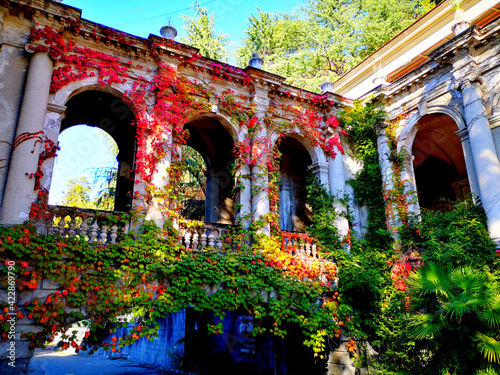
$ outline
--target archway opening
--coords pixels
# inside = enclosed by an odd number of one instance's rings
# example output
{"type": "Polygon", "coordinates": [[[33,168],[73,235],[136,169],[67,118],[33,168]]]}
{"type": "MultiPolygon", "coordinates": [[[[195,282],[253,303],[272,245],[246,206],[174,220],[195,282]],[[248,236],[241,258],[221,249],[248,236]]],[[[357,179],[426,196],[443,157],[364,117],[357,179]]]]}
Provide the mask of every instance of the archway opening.
{"type": "Polygon", "coordinates": [[[206,174],[207,170],[205,162],[200,153],[190,146],[184,145],[182,148],[182,158],[184,165],[184,170],[181,179],[180,185],[183,196],[182,207],[182,215],[185,219],[194,220],[205,221],[206,182],[206,174]]]}
{"type": "Polygon", "coordinates": [[[418,130],[412,148],[413,160],[419,203],[421,207],[437,210],[443,210],[450,206],[456,201],[462,200],[470,193],[470,189],[464,156],[460,139],[455,133],[459,128],[451,117],[441,114],[430,114],[422,117],[417,124],[418,130]]]}
{"type": "MultiPolygon", "coordinates": [[[[65,179],[61,176],[75,168],[89,171],[90,175],[88,181],[92,192],[96,189],[101,192],[101,201],[106,202],[106,209],[117,211],[129,211],[131,207],[134,178],[134,169],[136,134],[135,117],[132,110],[119,98],[109,93],[95,90],[90,90],[77,94],[68,100],[66,116],[61,124],[61,153],[70,153],[66,163],[62,163],[59,157],[57,158],[53,181],[49,195],[49,202],[54,201],[57,196],[56,192],[66,188],[66,183],[71,179],[85,177],[85,172],[80,176],[74,176],[61,183],[65,179]],[[94,164],[87,167],[89,159],[95,159],[94,164]],[[73,138],[72,142],[65,144],[65,138],[73,138]],[[113,153],[114,163],[109,158],[113,153]]],[[[81,185],[85,186],[85,181],[81,181],[81,185]]]]}
{"type": "Polygon", "coordinates": [[[118,147],[112,137],[101,129],[84,125],[77,125],[65,130],[59,137],[59,144],[61,148],[56,159],[52,180],[52,187],[49,194],[49,204],[91,209],[105,210],[110,211],[114,209],[118,166],[116,158],[118,151],[118,147]]]}
{"type": "Polygon", "coordinates": [[[308,171],[308,167],[312,164],[312,160],[307,150],[298,140],[288,137],[284,137],[277,148],[281,154],[280,173],[280,229],[284,231],[294,231],[301,232],[305,231],[306,227],[311,224],[311,213],[310,209],[306,204],[307,191],[306,188],[307,183],[306,178],[308,171]]]}
{"type": "MultiPolygon", "coordinates": [[[[234,159],[232,152],[234,145],[234,141],[229,133],[217,120],[210,118],[204,118],[189,122],[183,127],[190,133],[186,144],[199,154],[197,170],[201,171],[201,159],[205,164],[205,176],[204,183],[205,187],[204,218],[204,222],[226,224],[233,224],[234,220],[234,201],[233,192],[234,180],[232,170],[234,159]]],[[[189,156],[192,157],[194,153],[190,153],[189,156]]],[[[182,157],[185,163],[186,158],[182,157]]]]}

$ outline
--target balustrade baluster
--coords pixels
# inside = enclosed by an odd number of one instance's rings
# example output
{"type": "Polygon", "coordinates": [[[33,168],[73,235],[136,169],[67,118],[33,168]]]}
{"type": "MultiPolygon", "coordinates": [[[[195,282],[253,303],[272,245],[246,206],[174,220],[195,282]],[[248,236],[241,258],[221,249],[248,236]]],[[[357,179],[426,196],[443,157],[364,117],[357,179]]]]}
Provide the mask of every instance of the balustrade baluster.
{"type": "Polygon", "coordinates": [[[313,243],[312,246],[312,257],[317,258],[318,258],[317,255],[317,245],[313,243]]]}
{"type": "Polygon", "coordinates": [[[61,215],[61,218],[58,224],[58,234],[62,237],[64,237],[65,231],[64,227],[65,223],[65,217],[61,215]]]}
{"type": "Polygon", "coordinates": [[[103,244],[105,244],[107,241],[107,228],[109,228],[105,225],[104,224],[101,228],[100,238],[100,242],[103,244]]]}
{"type": "Polygon", "coordinates": [[[95,243],[93,242],[97,242],[97,233],[99,228],[97,222],[97,220],[95,220],[91,227],[90,236],[90,242],[95,243]]]}
{"type": "Polygon", "coordinates": [[[111,243],[115,243],[118,236],[117,232],[118,230],[118,228],[115,223],[111,228],[110,239],[111,239],[111,243]]]}
{"type": "Polygon", "coordinates": [[[193,233],[193,237],[192,246],[193,250],[198,250],[199,240],[199,235],[198,230],[195,230],[194,235],[193,233]]]}
{"type": "Polygon", "coordinates": [[[205,230],[203,228],[203,231],[201,237],[201,250],[203,250],[207,245],[207,235],[205,230]]]}
{"type": "Polygon", "coordinates": [[[84,238],[88,237],[88,232],[87,217],[83,216],[82,218],[82,222],[79,228],[79,234],[84,240],[84,238]]]}
{"type": "Polygon", "coordinates": [[[306,241],[305,246],[307,256],[311,256],[311,245],[309,241],[306,241]]]}
{"type": "Polygon", "coordinates": [[[212,232],[213,231],[209,231],[208,241],[208,245],[209,247],[214,248],[215,244],[214,240],[214,236],[212,232]]]}
{"type": "Polygon", "coordinates": [[[75,229],[76,225],[76,220],[74,216],[71,216],[70,219],[69,227],[68,232],[69,237],[74,237],[76,233],[75,229]]]}
{"type": "Polygon", "coordinates": [[[190,237],[191,239],[191,234],[188,229],[187,231],[186,229],[185,238],[185,246],[186,248],[190,248],[190,242],[191,244],[190,237]]]}

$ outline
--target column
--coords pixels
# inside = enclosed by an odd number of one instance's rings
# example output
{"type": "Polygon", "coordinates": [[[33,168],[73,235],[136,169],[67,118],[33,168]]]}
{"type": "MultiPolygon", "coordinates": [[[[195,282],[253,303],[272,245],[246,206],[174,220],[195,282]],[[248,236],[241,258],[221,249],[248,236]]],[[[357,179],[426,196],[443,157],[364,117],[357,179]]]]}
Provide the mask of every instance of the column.
{"type": "MultiPolygon", "coordinates": [[[[66,111],[66,107],[48,103],[47,112],[45,122],[44,132],[47,138],[53,142],[57,145],[60,132],[61,123],[64,117],[66,111]]],[[[42,187],[50,191],[52,180],[54,170],[55,158],[50,158],[45,161],[42,168],[44,175],[41,179],[40,183],[42,187]]]]}
{"type": "Polygon", "coordinates": [[[458,130],[454,133],[460,138],[466,166],[467,173],[469,181],[469,185],[471,190],[472,198],[474,199],[480,195],[480,192],[477,180],[476,171],[472,154],[472,152],[467,129],[466,128],[458,130]]]}
{"type": "Polygon", "coordinates": [[[315,176],[321,184],[322,185],[328,190],[329,190],[328,166],[328,163],[324,162],[316,162],[308,167],[308,168],[315,176]]]}
{"type": "MultiPolygon", "coordinates": [[[[263,121],[269,104],[268,91],[261,87],[255,87],[255,91],[251,100],[255,104],[257,109],[256,114],[261,121],[262,127],[253,140],[254,144],[251,152],[257,155],[257,164],[251,167],[252,195],[252,204],[253,220],[256,222],[263,219],[270,211],[268,190],[269,180],[267,165],[267,161],[261,159],[265,159],[271,156],[266,154],[268,147],[265,147],[267,143],[267,130],[263,121]]],[[[270,235],[270,227],[267,222],[258,232],[270,235]]]]}
{"type": "MultiPolygon", "coordinates": [[[[175,146],[172,141],[172,136],[169,130],[164,135],[164,149],[165,153],[162,159],[157,162],[155,166],[155,171],[153,172],[149,186],[145,186],[144,193],[147,194],[151,194],[148,204],[146,216],[146,220],[154,220],[159,227],[162,227],[165,222],[165,212],[170,209],[171,205],[170,198],[165,199],[165,194],[171,195],[171,192],[167,192],[166,188],[169,182],[169,170],[172,160],[172,153],[175,146]]],[[[178,146],[179,157],[181,157],[180,151],[180,146],[178,146]]]]}
{"type": "MultiPolygon", "coordinates": [[[[345,172],[343,162],[343,156],[340,152],[334,157],[329,157],[329,164],[328,162],[329,170],[329,180],[330,192],[337,200],[335,207],[337,213],[337,217],[335,221],[335,224],[341,237],[345,237],[349,232],[349,224],[346,216],[346,207],[339,202],[344,199],[345,193],[345,172]]],[[[355,221],[359,221],[357,219],[357,215],[353,215],[355,221]]],[[[356,223],[353,223],[354,227],[356,228],[356,223]]],[[[358,229],[360,225],[357,225],[358,229]]],[[[355,211],[353,206],[353,211],[355,211]]]]}
{"type": "Polygon", "coordinates": [[[420,207],[418,203],[417,187],[416,184],[414,168],[414,155],[408,153],[405,158],[405,164],[404,168],[401,172],[401,179],[404,183],[404,191],[407,196],[408,212],[416,215],[420,215],[420,207]]]}
{"type": "MultiPolygon", "coordinates": [[[[255,165],[251,167],[252,183],[252,204],[253,220],[256,221],[263,220],[266,215],[269,214],[270,208],[269,204],[268,187],[269,182],[267,169],[259,165],[255,165]]],[[[268,223],[262,228],[261,232],[266,234],[270,234],[270,229],[268,223]]]]}
{"type": "Polygon", "coordinates": [[[205,212],[205,222],[216,223],[219,221],[219,215],[218,210],[220,206],[220,185],[219,176],[211,169],[207,170],[206,177],[206,189],[205,212]]]}
{"type": "Polygon", "coordinates": [[[293,220],[293,204],[296,203],[292,201],[293,197],[293,188],[290,179],[282,175],[280,179],[280,229],[284,231],[294,231],[293,220]]]}
{"type": "Polygon", "coordinates": [[[238,179],[239,177],[240,181],[239,182],[240,186],[238,192],[238,202],[240,206],[239,211],[237,216],[241,221],[241,225],[246,228],[250,227],[252,215],[252,202],[251,183],[250,166],[246,164],[240,167],[238,179]]]}
{"type": "Polygon", "coordinates": [[[469,139],[474,163],[476,170],[481,202],[485,210],[488,220],[488,229],[491,237],[499,246],[500,242],[500,204],[498,204],[500,199],[500,165],[483,101],[480,83],[472,79],[466,78],[461,84],[462,97],[464,108],[464,115],[466,122],[469,135],[469,139]]]}
{"type": "MultiPolygon", "coordinates": [[[[379,131],[379,135],[377,139],[379,162],[381,168],[383,193],[385,197],[388,191],[394,189],[392,164],[389,159],[390,153],[390,148],[388,142],[388,138],[386,134],[386,124],[384,124],[379,131]]],[[[386,210],[387,214],[387,223],[390,230],[400,224],[398,214],[395,206],[391,202],[386,202],[386,207],[389,206],[386,210]]],[[[393,235],[396,233],[392,230],[393,235]]]]}
{"type": "Polygon", "coordinates": [[[32,56],[29,64],[25,87],[16,132],[15,144],[11,154],[8,175],[0,218],[0,223],[9,224],[20,224],[29,219],[29,213],[34,197],[34,178],[29,179],[30,174],[34,174],[37,170],[41,144],[35,141],[37,135],[43,136],[53,65],[52,61],[47,53],[37,52],[32,56]],[[28,136],[32,137],[23,142],[21,140],[28,136]]]}

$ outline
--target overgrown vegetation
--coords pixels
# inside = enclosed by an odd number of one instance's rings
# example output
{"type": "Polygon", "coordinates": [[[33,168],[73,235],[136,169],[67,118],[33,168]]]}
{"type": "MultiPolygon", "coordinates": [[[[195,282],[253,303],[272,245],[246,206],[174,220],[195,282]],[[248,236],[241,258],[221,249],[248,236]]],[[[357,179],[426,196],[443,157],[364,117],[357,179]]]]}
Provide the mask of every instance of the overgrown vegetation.
{"type": "Polygon", "coordinates": [[[500,268],[494,245],[488,236],[485,214],[481,206],[468,201],[456,204],[450,212],[423,211],[420,218],[405,217],[391,238],[387,226],[377,146],[377,130],[384,119],[384,114],[371,105],[363,106],[357,103],[352,111],[341,115],[342,123],[355,143],[357,155],[364,163],[363,169],[350,183],[353,187],[359,204],[366,204],[370,211],[365,239],[353,238],[350,254],[330,238],[335,235],[335,228],[327,228],[336,216],[334,200],[314,181],[310,187],[308,199],[314,210],[320,214],[314,216],[311,230],[324,247],[324,251],[337,260],[339,268],[338,310],[350,311],[350,323],[345,332],[360,343],[354,352],[357,367],[372,365],[377,374],[499,374],[500,322],[500,268]],[[363,345],[366,341],[370,342],[378,354],[371,359],[363,355],[363,345]],[[397,232],[398,242],[392,239],[397,232]]]}

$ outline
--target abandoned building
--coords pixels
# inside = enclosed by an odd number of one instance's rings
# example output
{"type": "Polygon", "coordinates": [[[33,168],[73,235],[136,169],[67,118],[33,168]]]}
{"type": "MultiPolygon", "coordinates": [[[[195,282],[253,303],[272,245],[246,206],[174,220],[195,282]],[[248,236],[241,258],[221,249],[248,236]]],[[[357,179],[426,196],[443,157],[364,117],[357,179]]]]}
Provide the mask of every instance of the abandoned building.
{"type": "MultiPolygon", "coordinates": [[[[442,209],[451,201],[462,200],[470,194],[481,202],[487,215],[489,235],[500,247],[500,112],[500,4],[492,0],[466,0],[458,11],[451,9],[450,0],[444,1],[334,83],[325,82],[320,95],[284,84],[285,78],[262,70],[262,60],[256,55],[243,70],[199,55],[197,49],[157,34],[145,39],[114,30],[80,17],[83,11],[51,0],[5,1],[0,2],[0,224],[20,224],[33,217],[33,205],[49,198],[59,134],[76,125],[86,124],[108,133],[118,148],[114,212],[136,211],[163,225],[171,202],[150,198],[169,183],[172,162],[182,158],[182,143],[198,152],[205,165],[205,193],[189,216],[203,220],[205,225],[197,230],[179,225],[183,246],[196,249],[220,244],[229,225],[260,220],[270,212],[267,173],[278,139],[281,162],[279,173],[280,226],[285,241],[298,241],[293,234],[304,231],[310,220],[305,200],[306,174],[310,171],[335,197],[348,199],[355,235],[363,236],[367,222],[367,208],[358,206],[348,182],[362,167],[336,120],[336,114],[353,106],[354,100],[370,101],[384,107],[389,121],[379,124],[379,153],[385,190],[393,189],[394,171],[391,164],[387,128],[397,122],[395,134],[398,150],[406,150],[404,169],[398,171],[408,193],[416,197],[409,202],[410,211],[418,214],[420,207],[442,209]],[[177,77],[169,92],[186,89],[195,100],[172,102],[173,95],[155,98],[155,91],[146,87],[150,82],[165,83],[172,75],[177,77]],[[236,149],[251,148],[249,157],[234,170],[236,149]],[[190,107],[190,113],[174,112],[175,105],[190,107]],[[158,130],[159,123],[173,123],[168,131],[158,130]],[[247,119],[239,118],[237,112],[251,113],[247,119]],[[252,118],[265,125],[253,128],[252,118]]],[[[86,232],[90,239],[103,242],[120,240],[116,228],[99,227],[92,210],[82,210],[86,219],[79,223],[72,219],[69,227],[53,225],[53,221],[38,221],[39,231],[72,236],[86,232]]],[[[172,317],[163,327],[172,327],[169,346],[181,337],[187,317],[172,317]]],[[[349,233],[349,222],[341,215],[335,224],[343,237],[349,233]]],[[[17,356],[28,360],[33,353],[19,341],[17,356]]],[[[159,356],[145,360],[169,366],[168,360],[159,356]]],[[[61,216],[60,207],[45,204],[44,209],[61,216]]],[[[1,360],[6,359],[5,343],[0,343],[1,360]]],[[[17,325],[20,330],[32,324],[27,320],[17,325]]],[[[247,361],[267,361],[258,355],[247,361]]],[[[388,225],[399,221],[395,213],[388,225]]],[[[243,317],[233,316],[233,323],[240,322],[243,317]]],[[[309,246],[307,256],[317,256],[309,246]]],[[[143,348],[143,354],[153,351],[143,348]]]]}

